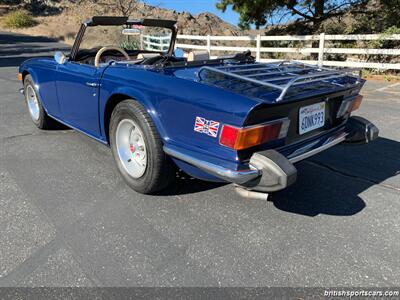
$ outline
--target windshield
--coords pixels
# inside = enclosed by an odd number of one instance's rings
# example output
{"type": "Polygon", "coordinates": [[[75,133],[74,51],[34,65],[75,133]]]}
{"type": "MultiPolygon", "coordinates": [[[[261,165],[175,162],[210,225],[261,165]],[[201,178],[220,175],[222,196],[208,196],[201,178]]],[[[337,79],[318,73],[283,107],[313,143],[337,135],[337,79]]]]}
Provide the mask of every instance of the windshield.
{"type": "Polygon", "coordinates": [[[87,27],[79,48],[79,50],[84,50],[95,49],[110,45],[117,46],[126,50],[141,50],[163,52],[167,52],[170,46],[172,31],[168,28],[131,25],[124,25],[122,26],[91,26],[87,27]]]}

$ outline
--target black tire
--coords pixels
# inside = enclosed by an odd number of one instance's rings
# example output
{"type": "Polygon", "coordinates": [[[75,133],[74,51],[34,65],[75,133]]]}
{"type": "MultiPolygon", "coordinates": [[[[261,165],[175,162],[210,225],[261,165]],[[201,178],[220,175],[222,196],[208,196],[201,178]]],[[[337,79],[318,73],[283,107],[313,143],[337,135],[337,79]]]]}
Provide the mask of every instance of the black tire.
{"type": "Polygon", "coordinates": [[[31,113],[30,114],[33,123],[40,129],[46,130],[50,129],[54,129],[58,128],[59,124],[58,122],[48,116],[43,107],[33,81],[30,75],[26,75],[24,79],[24,89],[25,101],[28,107],[27,98],[27,93],[28,87],[32,87],[37,99],[39,109],[38,110],[38,118],[36,119],[33,117],[31,113]]]}
{"type": "Polygon", "coordinates": [[[145,194],[153,194],[166,188],[175,180],[177,168],[170,158],[163,152],[163,143],[151,118],[142,105],[131,99],[120,102],[114,109],[111,116],[109,130],[110,144],[113,156],[119,171],[124,179],[131,188],[136,191],[145,194]],[[123,166],[117,150],[116,139],[116,133],[119,123],[126,119],[131,120],[137,124],[143,135],[146,150],[147,164],[144,174],[137,178],[132,177],[123,166]]]}

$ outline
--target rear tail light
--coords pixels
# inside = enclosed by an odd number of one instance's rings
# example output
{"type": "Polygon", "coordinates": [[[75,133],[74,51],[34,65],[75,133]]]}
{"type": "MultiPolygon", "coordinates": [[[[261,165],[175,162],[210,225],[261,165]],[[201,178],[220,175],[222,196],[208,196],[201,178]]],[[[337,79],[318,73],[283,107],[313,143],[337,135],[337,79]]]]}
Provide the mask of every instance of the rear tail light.
{"type": "Polygon", "coordinates": [[[220,144],[236,150],[240,150],[263,144],[270,141],[286,137],[290,121],[290,120],[286,118],[270,122],[266,124],[242,128],[240,128],[228,125],[224,125],[222,129],[219,142],[220,144]]]}
{"type": "Polygon", "coordinates": [[[363,97],[362,95],[358,95],[354,98],[348,99],[343,100],[336,117],[338,118],[343,116],[347,113],[349,113],[356,110],[360,107],[363,97]]]}
{"type": "Polygon", "coordinates": [[[360,106],[363,99],[363,96],[362,95],[358,95],[352,102],[352,103],[349,108],[349,112],[355,111],[355,110],[359,109],[360,106]]]}

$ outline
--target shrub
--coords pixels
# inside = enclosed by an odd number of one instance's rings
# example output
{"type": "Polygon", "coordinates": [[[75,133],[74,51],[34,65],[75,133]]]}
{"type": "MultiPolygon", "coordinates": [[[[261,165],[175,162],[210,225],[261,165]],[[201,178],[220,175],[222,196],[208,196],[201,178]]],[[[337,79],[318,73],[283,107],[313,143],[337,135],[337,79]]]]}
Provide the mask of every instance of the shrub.
{"type": "Polygon", "coordinates": [[[136,50],[140,49],[140,46],[138,41],[134,40],[125,40],[120,43],[120,47],[126,50],[136,50]]]}
{"type": "Polygon", "coordinates": [[[7,28],[21,28],[30,27],[36,25],[36,22],[33,17],[26,12],[24,11],[14,11],[4,16],[3,21],[3,25],[7,28]]]}

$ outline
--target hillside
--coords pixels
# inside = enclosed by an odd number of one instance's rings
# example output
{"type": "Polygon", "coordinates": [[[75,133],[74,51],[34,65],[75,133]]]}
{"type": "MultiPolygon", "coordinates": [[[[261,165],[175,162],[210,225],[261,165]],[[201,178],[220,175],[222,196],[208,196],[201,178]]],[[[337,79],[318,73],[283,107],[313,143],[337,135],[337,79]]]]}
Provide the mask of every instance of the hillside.
{"type": "MultiPolygon", "coordinates": [[[[86,2],[75,4],[69,1],[57,2],[48,1],[53,7],[52,11],[58,11],[47,16],[37,16],[38,25],[30,28],[22,29],[15,29],[11,31],[37,36],[46,36],[58,39],[68,44],[72,43],[81,21],[95,15],[119,15],[117,11],[110,5],[103,5],[86,2]]],[[[224,21],[212,13],[202,13],[196,16],[186,12],[179,13],[175,11],[147,5],[142,3],[138,3],[133,11],[130,15],[133,18],[156,18],[177,20],[179,34],[208,35],[239,35],[238,28],[224,21]]]]}

